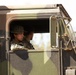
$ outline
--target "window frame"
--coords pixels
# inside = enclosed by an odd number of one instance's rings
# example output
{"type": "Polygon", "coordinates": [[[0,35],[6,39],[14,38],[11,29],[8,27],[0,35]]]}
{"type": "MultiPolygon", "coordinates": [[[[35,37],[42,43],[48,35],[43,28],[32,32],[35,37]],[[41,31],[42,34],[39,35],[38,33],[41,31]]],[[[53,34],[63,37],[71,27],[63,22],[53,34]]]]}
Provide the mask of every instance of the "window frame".
{"type": "MultiPolygon", "coordinates": [[[[10,51],[10,46],[9,45],[10,39],[9,34],[9,27],[10,23],[14,20],[21,20],[34,19],[45,19],[43,18],[47,19],[47,17],[49,21],[49,17],[45,16],[46,17],[39,17],[35,16],[31,17],[30,15],[30,17],[22,16],[16,16],[14,17],[13,17],[9,20],[8,20],[6,25],[8,28],[6,28],[7,32],[6,34],[7,34],[6,38],[9,40],[6,41],[7,49],[6,47],[7,52],[10,51]]],[[[49,25],[49,34],[50,32],[50,23],[49,25]]],[[[47,51],[48,51],[48,50],[47,49],[47,51]]]]}

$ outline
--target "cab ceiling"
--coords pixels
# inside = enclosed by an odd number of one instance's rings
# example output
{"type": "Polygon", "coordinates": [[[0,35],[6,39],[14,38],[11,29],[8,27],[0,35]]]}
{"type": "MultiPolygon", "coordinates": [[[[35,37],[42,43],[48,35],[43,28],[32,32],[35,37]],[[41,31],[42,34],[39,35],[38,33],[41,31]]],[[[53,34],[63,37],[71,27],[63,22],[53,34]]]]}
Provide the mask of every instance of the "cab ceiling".
{"type": "Polygon", "coordinates": [[[27,31],[31,29],[34,29],[34,32],[37,33],[45,33],[49,32],[49,19],[48,18],[46,19],[36,19],[22,20],[14,20],[10,22],[10,31],[14,29],[13,28],[17,25],[23,26],[26,32],[27,31]]]}

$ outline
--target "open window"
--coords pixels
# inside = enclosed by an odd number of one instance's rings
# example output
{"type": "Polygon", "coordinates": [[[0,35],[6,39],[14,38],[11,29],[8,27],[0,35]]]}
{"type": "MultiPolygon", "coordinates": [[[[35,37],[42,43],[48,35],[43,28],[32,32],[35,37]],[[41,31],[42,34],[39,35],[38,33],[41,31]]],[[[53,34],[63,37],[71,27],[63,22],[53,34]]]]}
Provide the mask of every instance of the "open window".
{"type": "Polygon", "coordinates": [[[49,49],[50,47],[50,31],[49,22],[49,18],[40,18],[38,19],[16,19],[10,22],[10,28],[9,26],[10,30],[10,32],[11,42],[13,39],[13,34],[11,32],[16,25],[18,25],[23,26],[25,31],[30,29],[33,28],[34,30],[34,35],[32,40],[30,41],[33,45],[35,49],[40,50],[44,50],[45,48],[49,49]]]}

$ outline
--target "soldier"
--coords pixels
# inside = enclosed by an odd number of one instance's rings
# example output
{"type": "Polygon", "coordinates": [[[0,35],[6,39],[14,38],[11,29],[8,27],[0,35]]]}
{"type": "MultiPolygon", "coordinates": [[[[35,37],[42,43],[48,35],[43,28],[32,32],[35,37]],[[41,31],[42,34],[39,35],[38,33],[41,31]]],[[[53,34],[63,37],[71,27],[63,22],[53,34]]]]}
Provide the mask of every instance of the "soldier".
{"type": "MultiPolygon", "coordinates": [[[[25,40],[24,38],[24,32],[25,32],[22,26],[16,26],[13,31],[12,34],[13,32],[14,37],[13,41],[11,43],[11,50],[13,50],[18,48],[25,49],[23,48],[30,49],[34,49],[32,45],[28,40],[27,42],[27,35],[25,40]]],[[[28,35],[28,39],[31,40],[32,36],[30,35],[28,35]]],[[[27,31],[26,33],[28,33],[27,31]]]]}
{"type": "Polygon", "coordinates": [[[29,29],[25,34],[25,41],[24,39],[25,43],[25,47],[30,49],[34,49],[33,45],[30,43],[30,40],[32,40],[34,31],[29,29]]]}
{"type": "Polygon", "coordinates": [[[24,39],[24,30],[22,26],[16,26],[13,30],[12,32],[14,37],[14,38],[11,43],[11,50],[15,49],[16,48],[24,48],[23,37],[24,39]]]}

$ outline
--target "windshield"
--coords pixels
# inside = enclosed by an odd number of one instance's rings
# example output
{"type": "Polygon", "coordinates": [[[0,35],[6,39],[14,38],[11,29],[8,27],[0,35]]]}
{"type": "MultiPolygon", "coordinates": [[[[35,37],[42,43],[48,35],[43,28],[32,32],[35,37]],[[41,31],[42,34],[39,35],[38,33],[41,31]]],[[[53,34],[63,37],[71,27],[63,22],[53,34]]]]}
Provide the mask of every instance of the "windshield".
{"type": "Polygon", "coordinates": [[[74,40],[75,42],[75,35],[72,27],[70,23],[66,18],[65,20],[64,20],[67,27],[67,31],[70,38],[70,40],[74,40]]]}

